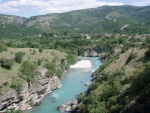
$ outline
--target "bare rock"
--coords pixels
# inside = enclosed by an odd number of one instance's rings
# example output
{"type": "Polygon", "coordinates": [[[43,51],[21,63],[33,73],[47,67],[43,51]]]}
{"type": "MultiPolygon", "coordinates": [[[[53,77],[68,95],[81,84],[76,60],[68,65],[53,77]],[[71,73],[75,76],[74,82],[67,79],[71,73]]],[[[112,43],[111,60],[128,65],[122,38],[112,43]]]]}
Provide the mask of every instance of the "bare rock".
{"type": "MultiPolygon", "coordinates": [[[[29,105],[29,101],[32,100],[35,105],[40,105],[41,102],[44,97],[51,92],[56,89],[60,87],[61,86],[59,78],[55,76],[51,78],[48,78],[44,76],[46,70],[42,70],[40,74],[36,76],[33,84],[25,82],[25,80],[22,86],[22,90],[19,95],[17,94],[15,90],[12,90],[7,92],[3,95],[0,96],[0,112],[3,111],[1,112],[11,109],[19,110],[17,109],[23,110],[27,110],[33,108],[29,105]]],[[[59,108],[61,111],[65,111],[66,109],[66,107],[62,106],[59,108]]]]}
{"type": "Polygon", "coordinates": [[[41,101],[37,101],[39,102],[36,102],[35,106],[37,106],[41,105],[41,101]]]}
{"type": "Polygon", "coordinates": [[[10,108],[14,107],[10,105],[18,101],[17,94],[14,90],[11,91],[7,92],[2,96],[0,98],[0,102],[1,102],[0,106],[0,110],[3,110],[3,108],[11,106],[10,108]]]}
{"type": "Polygon", "coordinates": [[[72,105],[77,105],[78,104],[78,100],[76,99],[72,101],[72,105]]]}
{"type": "Polygon", "coordinates": [[[71,110],[71,106],[67,106],[66,108],[66,112],[72,111],[71,110]]]}
{"type": "Polygon", "coordinates": [[[90,86],[90,82],[88,82],[84,85],[86,86],[90,86]]]}
{"type": "Polygon", "coordinates": [[[70,100],[66,102],[65,101],[65,105],[71,105],[72,103],[72,101],[70,100]]]}
{"type": "Polygon", "coordinates": [[[71,111],[72,111],[76,109],[78,105],[72,105],[71,108],[70,112],[71,111]]]}
{"type": "Polygon", "coordinates": [[[58,106],[57,110],[59,110],[61,112],[65,112],[67,106],[63,104],[59,106],[58,106]]]}

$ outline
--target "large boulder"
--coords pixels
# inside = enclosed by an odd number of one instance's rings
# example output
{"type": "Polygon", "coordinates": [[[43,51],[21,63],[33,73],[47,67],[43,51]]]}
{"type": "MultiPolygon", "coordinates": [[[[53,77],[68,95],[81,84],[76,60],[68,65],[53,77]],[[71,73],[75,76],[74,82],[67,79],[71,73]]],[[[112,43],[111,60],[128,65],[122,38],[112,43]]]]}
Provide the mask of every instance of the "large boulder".
{"type": "Polygon", "coordinates": [[[61,112],[66,112],[64,111],[69,112],[70,112],[76,109],[78,105],[78,100],[76,99],[72,101],[70,101],[70,100],[59,106],[58,106],[57,110],[59,110],[61,112]]]}
{"type": "Polygon", "coordinates": [[[72,101],[70,100],[64,103],[66,105],[71,105],[72,103],[72,101]]]}
{"type": "Polygon", "coordinates": [[[59,106],[58,106],[57,110],[59,110],[61,112],[65,112],[67,106],[63,104],[59,106]]]}
{"type": "Polygon", "coordinates": [[[90,84],[92,83],[88,82],[84,85],[86,86],[90,86],[90,84]]]}
{"type": "Polygon", "coordinates": [[[72,104],[71,109],[70,111],[74,111],[77,107],[79,105],[73,105],[72,104]]]}
{"type": "Polygon", "coordinates": [[[67,106],[66,108],[66,112],[70,112],[71,110],[71,106],[67,106]]]}
{"type": "Polygon", "coordinates": [[[78,100],[76,99],[72,101],[72,105],[77,105],[78,104],[78,100]]]}

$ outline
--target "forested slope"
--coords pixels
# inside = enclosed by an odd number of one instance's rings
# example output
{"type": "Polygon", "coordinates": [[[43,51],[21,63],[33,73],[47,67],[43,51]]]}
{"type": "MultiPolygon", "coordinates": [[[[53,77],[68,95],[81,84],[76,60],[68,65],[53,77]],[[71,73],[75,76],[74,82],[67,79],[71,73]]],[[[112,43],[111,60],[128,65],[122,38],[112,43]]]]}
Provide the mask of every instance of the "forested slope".
{"type": "Polygon", "coordinates": [[[61,34],[68,33],[86,33],[90,34],[95,33],[101,34],[110,33],[132,33],[137,34],[150,33],[150,28],[149,30],[150,23],[150,19],[149,15],[150,11],[150,6],[145,6],[141,7],[135,6],[104,6],[96,8],[81,10],[64,13],[57,14],[50,14],[26,18],[14,16],[4,15],[0,15],[0,35],[1,37],[10,38],[19,38],[24,36],[26,37],[32,35],[32,36],[37,35],[44,33],[57,33],[61,34]],[[125,25],[129,26],[124,29],[120,29],[125,25]]]}
{"type": "MultiPolygon", "coordinates": [[[[141,41],[130,40],[133,45],[124,50],[117,54],[112,53],[110,58],[104,62],[104,63],[93,75],[94,80],[92,85],[90,86],[87,94],[83,95],[83,94],[78,96],[78,99],[84,104],[81,104],[76,112],[83,113],[149,113],[150,111],[149,107],[150,105],[150,97],[149,99],[150,91],[150,76],[149,78],[150,72],[150,49],[149,45],[150,41],[150,37],[148,37],[144,40],[143,41],[140,37],[141,41]]],[[[126,43],[129,41],[127,38],[126,43]]]]}

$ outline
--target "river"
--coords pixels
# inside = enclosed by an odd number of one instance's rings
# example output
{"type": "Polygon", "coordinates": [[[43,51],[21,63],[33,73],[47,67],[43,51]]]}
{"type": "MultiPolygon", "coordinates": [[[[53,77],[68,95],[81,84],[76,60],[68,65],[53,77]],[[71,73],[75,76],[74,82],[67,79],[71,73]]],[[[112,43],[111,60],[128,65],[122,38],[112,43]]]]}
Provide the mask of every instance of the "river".
{"type": "Polygon", "coordinates": [[[77,62],[80,63],[76,65],[76,66],[69,69],[68,72],[65,73],[63,77],[64,77],[61,81],[62,87],[59,89],[57,89],[45,97],[40,106],[38,106],[32,109],[33,110],[27,113],[60,113],[56,108],[60,105],[68,101],[69,100],[74,100],[78,94],[82,93],[87,91],[87,86],[85,86],[86,81],[87,82],[91,82],[91,76],[94,71],[102,64],[98,57],[81,57],[81,61],[77,62]]]}

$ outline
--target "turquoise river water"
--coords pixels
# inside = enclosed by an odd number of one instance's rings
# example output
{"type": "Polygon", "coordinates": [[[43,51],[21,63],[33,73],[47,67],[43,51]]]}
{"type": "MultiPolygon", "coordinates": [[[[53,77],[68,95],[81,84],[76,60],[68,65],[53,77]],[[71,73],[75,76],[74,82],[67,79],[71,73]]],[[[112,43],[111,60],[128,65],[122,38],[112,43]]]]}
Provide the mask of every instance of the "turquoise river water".
{"type": "Polygon", "coordinates": [[[62,87],[59,89],[57,89],[45,97],[42,101],[41,105],[34,108],[29,112],[27,113],[60,113],[57,109],[58,106],[70,100],[74,100],[78,94],[82,93],[87,91],[87,86],[85,86],[86,81],[87,82],[91,82],[91,76],[94,71],[102,64],[98,57],[81,57],[81,60],[87,60],[91,62],[92,67],[88,68],[71,68],[65,73],[63,77],[64,77],[61,81],[62,87]],[[82,80],[83,82],[83,83],[81,82],[82,80]]]}

